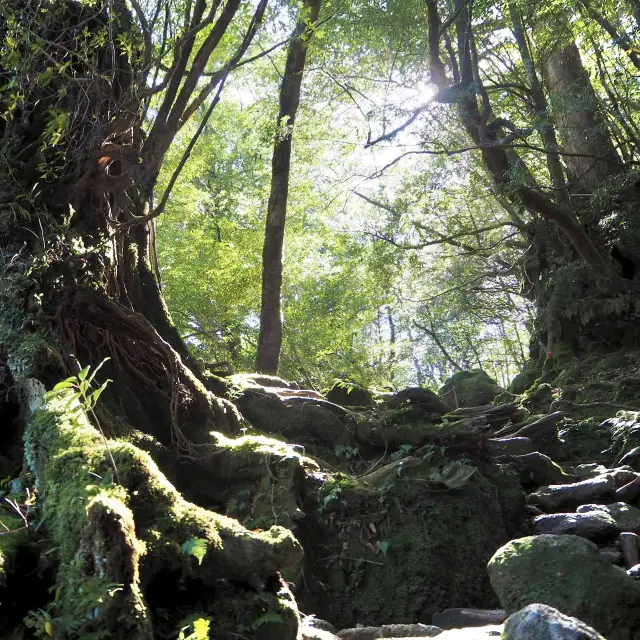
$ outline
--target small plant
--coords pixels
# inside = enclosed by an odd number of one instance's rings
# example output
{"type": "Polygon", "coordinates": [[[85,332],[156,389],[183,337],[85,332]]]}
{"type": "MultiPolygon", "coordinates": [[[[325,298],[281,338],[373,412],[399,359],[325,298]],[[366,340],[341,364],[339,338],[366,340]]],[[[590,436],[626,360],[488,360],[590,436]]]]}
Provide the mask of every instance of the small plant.
{"type": "Polygon", "coordinates": [[[256,630],[265,624],[274,623],[283,624],[283,618],[281,614],[276,612],[268,612],[256,619],[251,625],[251,630],[256,630]]]}
{"type": "Polygon", "coordinates": [[[181,548],[184,554],[193,556],[198,560],[198,564],[201,565],[208,550],[208,544],[207,540],[200,538],[195,538],[195,537],[182,544],[181,548]]]}
{"type": "Polygon", "coordinates": [[[187,624],[181,628],[177,640],[209,640],[210,624],[210,620],[203,617],[200,617],[187,624]]]}
{"type": "Polygon", "coordinates": [[[351,460],[355,458],[359,455],[359,451],[357,447],[354,447],[346,445],[335,445],[334,452],[337,457],[343,458],[347,460],[351,460]]]}
{"type": "Polygon", "coordinates": [[[332,380],[334,388],[338,388],[346,390],[347,395],[351,393],[355,389],[357,385],[353,382],[348,380],[344,380],[339,378],[335,378],[332,380]]]}
{"type": "Polygon", "coordinates": [[[55,394],[60,391],[67,390],[74,390],[69,399],[69,405],[77,401],[81,404],[86,413],[90,414],[103,439],[106,450],[108,453],[116,481],[120,483],[116,464],[109,447],[107,439],[96,415],[94,409],[101,395],[112,380],[108,379],[97,388],[92,390],[92,385],[96,375],[101,368],[110,358],[105,358],[92,372],[88,365],[80,369],[79,373],[60,382],[53,387],[52,391],[44,396],[45,400],[51,394],[55,394]]]}

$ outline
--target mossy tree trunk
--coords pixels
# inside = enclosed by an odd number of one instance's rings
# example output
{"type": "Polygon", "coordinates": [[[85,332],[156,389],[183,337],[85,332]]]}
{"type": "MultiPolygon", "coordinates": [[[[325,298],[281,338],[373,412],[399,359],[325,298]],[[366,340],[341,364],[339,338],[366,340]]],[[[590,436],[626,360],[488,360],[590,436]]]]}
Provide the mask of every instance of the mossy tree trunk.
{"type": "MultiPolygon", "coordinates": [[[[30,0],[0,0],[0,147],[0,351],[2,436],[1,477],[17,473],[22,466],[22,438],[26,437],[26,470],[33,475],[51,553],[56,600],[46,605],[57,638],[96,632],[114,638],[152,638],[158,626],[167,632],[167,619],[176,624],[175,612],[158,618],[156,576],[169,581],[166,593],[176,594],[194,580],[206,583],[210,601],[228,609],[230,595],[218,587],[231,579],[263,592],[262,601],[238,609],[237,626],[244,617],[279,610],[287,597],[276,571],[298,561],[301,548],[286,530],[277,529],[254,535],[235,523],[187,503],[150,459],[137,448],[114,439],[124,436],[162,454],[158,459],[179,488],[189,460],[205,471],[225,449],[209,433],[234,435],[241,419],[231,403],[211,391],[224,392],[224,384],[201,378],[169,317],[155,274],[153,220],[165,207],[168,191],[154,204],[154,191],[162,160],[176,133],[194,113],[204,113],[205,122],[218,101],[226,77],[243,56],[262,21],[267,2],[251,3],[250,11],[240,11],[241,0],[199,1],[180,14],[162,0],[141,7],[137,2],[84,3],[64,0],[46,5],[30,0]],[[91,418],[102,434],[89,425],[84,407],[55,395],[37,410],[43,390],[88,366],[93,370],[107,358],[95,381],[112,380],[91,418]],[[180,551],[190,538],[200,540],[206,553],[202,565],[180,551]],[[98,584],[104,604],[86,610],[88,598],[80,598],[98,584]],[[222,54],[214,55],[227,32],[244,34],[235,45],[228,39],[222,54]],[[247,571],[234,572],[238,562],[249,564],[247,571]]],[[[292,619],[280,629],[285,637],[296,637],[295,603],[291,602],[292,619]]]]}
{"type": "Polygon", "coordinates": [[[427,3],[432,80],[438,84],[444,102],[455,102],[463,126],[476,147],[501,201],[530,214],[530,222],[521,230],[531,245],[522,263],[526,296],[535,301],[539,312],[533,331],[531,358],[541,361],[576,355],[595,349],[614,349],[639,342],[640,328],[635,318],[639,252],[637,173],[623,163],[615,149],[607,119],[617,117],[615,113],[605,114],[583,66],[578,48],[573,43],[558,49],[558,42],[566,42],[568,27],[560,33],[563,24],[541,24],[534,10],[527,21],[514,6],[508,14],[525,73],[531,98],[530,128],[520,128],[494,112],[491,95],[483,83],[477,43],[479,39],[469,6],[462,0],[456,2],[455,21],[442,22],[435,3],[427,3]],[[542,138],[550,188],[545,188],[538,166],[535,176],[518,150],[536,147],[528,139],[537,130],[542,138]],[[450,70],[461,89],[453,99],[444,65],[440,57],[441,41],[447,29],[457,36],[457,51],[450,70]]]}

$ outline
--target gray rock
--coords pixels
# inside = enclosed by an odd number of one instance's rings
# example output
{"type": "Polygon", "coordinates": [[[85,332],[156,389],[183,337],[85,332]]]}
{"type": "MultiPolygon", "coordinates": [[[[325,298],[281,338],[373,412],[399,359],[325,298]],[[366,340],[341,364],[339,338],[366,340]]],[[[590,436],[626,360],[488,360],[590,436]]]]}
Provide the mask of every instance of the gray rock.
{"type": "Polygon", "coordinates": [[[537,603],[528,606],[509,617],[505,624],[501,640],[605,640],[598,632],[579,620],[565,615],[559,611],[549,606],[537,603]]]}
{"type": "Polygon", "coordinates": [[[568,474],[548,456],[536,451],[525,455],[515,455],[509,460],[520,475],[521,483],[526,486],[529,485],[541,486],[550,485],[565,484],[573,482],[575,478],[568,474]]]}
{"type": "Polygon", "coordinates": [[[584,480],[576,483],[560,485],[551,485],[543,487],[528,496],[527,503],[540,508],[549,513],[560,512],[570,510],[587,503],[610,500],[614,498],[616,489],[614,478],[609,475],[602,475],[595,478],[584,480]]]}
{"type": "Polygon", "coordinates": [[[442,629],[434,626],[421,624],[394,624],[392,625],[384,625],[377,627],[359,627],[341,630],[337,635],[341,640],[375,640],[379,638],[404,638],[433,637],[442,633],[442,629]]]}
{"type": "Polygon", "coordinates": [[[614,519],[604,511],[594,511],[586,513],[562,513],[538,516],[533,521],[535,532],[539,534],[568,534],[580,536],[596,542],[604,541],[613,537],[621,531],[614,519]]]}
{"type": "Polygon", "coordinates": [[[540,535],[513,540],[496,552],[488,565],[490,580],[503,608],[509,612],[515,612],[531,604],[540,603],[553,607],[567,615],[573,616],[592,626],[610,640],[629,640],[640,637],[640,584],[627,576],[625,571],[608,563],[600,554],[597,546],[586,539],[570,535],[540,535]]]}
{"type": "Polygon", "coordinates": [[[503,629],[503,625],[489,625],[481,627],[471,627],[446,630],[437,636],[438,640],[499,640],[503,629]]]}
{"type": "Polygon", "coordinates": [[[616,484],[616,487],[619,488],[631,482],[640,476],[640,474],[635,472],[632,468],[627,466],[623,467],[621,466],[608,471],[607,474],[613,476],[616,484]]]}
{"type": "Polygon", "coordinates": [[[621,465],[626,465],[631,467],[636,471],[640,471],[640,447],[635,447],[625,454],[620,461],[621,465]]]}
{"type": "Polygon", "coordinates": [[[374,640],[379,637],[381,627],[367,626],[363,626],[361,627],[349,628],[338,631],[337,636],[343,640],[374,640]]]}
{"type": "Polygon", "coordinates": [[[627,575],[632,578],[636,580],[640,579],[640,564],[637,564],[632,567],[626,571],[627,575]]]}
{"type": "Polygon", "coordinates": [[[622,554],[620,550],[614,547],[606,546],[608,547],[600,547],[599,552],[601,556],[613,565],[620,565],[622,562],[622,554]]]}
{"type": "Polygon", "coordinates": [[[607,505],[591,504],[582,505],[577,508],[577,513],[584,513],[600,511],[608,514],[614,519],[621,531],[628,531],[636,533],[640,533],[640,509],[632,506],[624,502],[618,502],[607,505]]]}
{"type": "Polygon", "coordinates": [[[399,624],[383,625],[381,628],[383,634],[377,637],[381,638],[400,638],[433,637],[442,633],[442,629],[436,626],[419,623],[417,624],[399,624]]]}
{"type": "Polygon", "coordinates": [[[608,469],[603,465],[595,463],[585,464],[576,466],[574,470],[574,475],[580,480],[584,480],[594,478],[607,473],[608,469]]]}
{"type": "Polygon", "coordinates": [[[432,624],[443,629],[451,629],[469,627],[479,627],[488,625],[501,624],[507,617],[507,612],[501,609],[490,610],[463,608],[450,608],[433,615],[431,620],[432,624]]]}

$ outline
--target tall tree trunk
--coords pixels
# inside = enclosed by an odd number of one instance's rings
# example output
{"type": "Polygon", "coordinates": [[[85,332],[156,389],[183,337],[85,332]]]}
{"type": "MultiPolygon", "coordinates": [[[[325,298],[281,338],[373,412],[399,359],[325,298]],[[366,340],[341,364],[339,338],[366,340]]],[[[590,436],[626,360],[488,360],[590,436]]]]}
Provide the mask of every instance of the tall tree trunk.
{"type": "Polygon", "coordinates": [[[567,208],[571,207],[569,196],[567,192],[565,176],[559,155],[554,152],[558,150],[558,144],[554,127],[550,120],[546,97],[533,61],[523,22],[518,9],[512,1],[509,8],[515,38],[522,60],[529,83],[535,110],[536,121],[539,125],[541,138],[545,149],[549,150],[546,156],[548,170],[550,175],[556,201],[567,208]]]}
{"type": "Polygon", "coordinates": [[[282,300],[283,252],[291,162],[293,130],[300,100],[301,87],[309,41],[319,14],[321,0],[305,0],[288,51],[284,75],[281,83],[276,134],[272,159],[271,187],[267,210],[262,261],[262,283],[260,328],[256,367],[259,372],[273,374],[278,372],[282,338],[282,300]]]}
{"type": "Polygon", "coordinates": [[[597,98],[581,60],[576,44],[572,43],[567,46],[555,49],[547,56],[545,68],[554,117],[559,130],[565,162],[570,176],[570,191],[582,194],[591,194],[612,176],[620,173],[623,168],[619,157],[613,145],[607,123],[600,111],[597,98]]]}

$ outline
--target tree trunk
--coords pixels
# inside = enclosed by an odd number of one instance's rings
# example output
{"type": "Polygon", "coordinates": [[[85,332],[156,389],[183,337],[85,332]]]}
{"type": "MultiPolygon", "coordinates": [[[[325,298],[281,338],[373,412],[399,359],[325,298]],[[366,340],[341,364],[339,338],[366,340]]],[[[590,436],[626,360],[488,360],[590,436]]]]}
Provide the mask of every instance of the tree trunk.
{"type": "Polygon", "coordinates": [[[560,133],[564,158],[570,177],[570,191],[579,194],[591,194],[608,180],[612,176],[620,173],[623,168],[618,155],[612,143],[608,126],[599,109],[598,101],[582,62],[576,45],[572,43],[565,47],[555,49],[547,57],[545,68],[554,117],[560,133]]]}
{"type": "MultiPolygon", "coordinates": [[[[14,475],[22,469],[23,440],[26,471],[20,482],[36,482],[38,527],[27,526],[26,537],[50,563],[41,598],[36,602],[23,594],[26,609],[16,612],[17,624],[32,609],[37,635],[74,638],[96,633],[117,639],[168,637],[190,610],[177,604],[181,588],[195,589],[191,602],[208,606],[221,638],[237,637],[239,620],[228,612],[235,610],[249,622],[270,611],[279,616],[278,637],[296,638],[298,619],[294,603],[276,572],[299,561],[302,550],[291,534],[281,527],[253,534],[236,522],[190,503],[166,479],[193,495],[194,475],[204,478],[206,504],[224,505],[229,477],[225,477],[237,452],[234,441],[225,437],[239,432],[240,417],[232,403],[205,388],[226,389],[186,366],[192,360],[170,319],[153,271],[152,192],[168,139],[193,104],[207,95],[196,80],[238,10],[239,1],[197,3],[183,25],[184,35],[174,53],[175,74],[182,65],[185,77],[175,83],[174,93],[164,94],[166,124],[147,136],[142,130],[150,62],[144,44],[149,25],[142,13],[130,12],[123,0],[115,0],[102,8],[71,0],[52,3],[46,12],[38,1],[0,0],[0,36],[16,44],[0,48],[0,145],[0,370],[2,374],[0,475],[14,475]],[[43,399],[43,392],[71,374],[77,376],[43,399]],[[111,378],[94,410],[90,395],[111,378]],[[162,472],[143,449],[154,454],[162,472]],[[90,386],[87,371],[98,374],[90,386]],[[197,35],[209,25],[206,38],[197,35]]],[[[241,457],[246,478],[274,477],[261,450],[248,439],[241,457]]],[[[244,53],[259,24],[267,2],[260,2],[239,52],[244,53]]],[[[4,536],[0,541],[0,559],[12,587],[11,555],[4,536]]],[[[9,637],[15,629],[0,615],[0,636],[9,637]]],[[[301,475],[298,463],[286,475],[286,486],[294,487],[293,474],[301,475]]],[[[274,451],[275,459],[292,458],[274,451]]]]}
{"type": "Polygon", "coordinates": [[[277,375],[282,341],[282,301],[283,251],[291,161],[293,130],[300,99],[301,87],[309,41],[319,14],[321,0],[305,0],[293,37],[289,46],[283,79],[280,90],[279,110],[272,162],[271,190],[268,202],[262,263],[262,288],[260,326],[256,367],[259,372],[277,375]]]}

